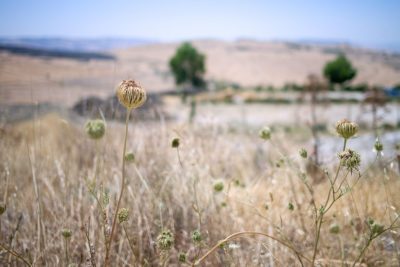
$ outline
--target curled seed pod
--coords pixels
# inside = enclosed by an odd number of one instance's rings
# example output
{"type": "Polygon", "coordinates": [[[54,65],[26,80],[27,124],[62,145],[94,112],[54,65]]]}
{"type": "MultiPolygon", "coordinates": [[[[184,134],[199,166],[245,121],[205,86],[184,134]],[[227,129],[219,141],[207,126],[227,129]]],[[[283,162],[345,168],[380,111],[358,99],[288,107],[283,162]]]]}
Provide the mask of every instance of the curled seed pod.
{"type": "Polygon", "coordinates": [[[127,163],[131,163],[134,162],[135,158],[134,154],[131,152],[129,154],[128,152],[125,156],[125,160],[127,163]]]}
{"type": "Polygon", "coordinates": [[[213,186],[213,188],[215,192],[219,192],[223,191],[224,187],[224,183],[221,181],[216,181],[213,186]]]}
{"type": "Polygon", "coordinates": [[[263,127],[259,132],[260,139],[261,138],[265,140],[269,140],[271,137],[271,129],[268,127],[263,127]]]}
{"type": "Polygon", "coordinates": [[[85,123],[85,130],[89,137],[93,139],[99,139],[103,137],[105,133],[105,129],[106,127],[104,121],[99,119],[95,119],[97,120],[91,120],[85,123]]]}
{"type": "Polygon", "coordinates": [[[71,237],[72,235],[72,231],[69,229],[66,228],[62,230],[61,233],[63,237],[67,239],[71,237]]]}
{"type": "Polygon", "coordinates": [[[117,89],[117,96],[119,101],[122,105],[128,109],[132,109],[137,108],[141,106],[145,103],[147,96],[146,97],[146,92],[136,81],[132,80],[123,80],[119,85],[117,89]]]}
{"type": "Polygon", "coordinates": [[[198,230],[194,230],[192,233],[192,240],[194,243],[198,243],[202,241],[202,237],[200,231],[198,230]]]}
{"type": "Polygon", "coordinates": [[[299,155],[303,158],[307,158],[308,155],[307,150],[306,151],[303,147],[301,150],[300,148],[299,155]]]}
{"type": "Polygon", "coordinates": [[[180,144],[180,142],[179,138],[174,138],[171,143],[172,148],[178,148],[180,144]]]}
{"type": "Polygon", "coordinates": [[[329,232],[333,234],[338,234],[340,230],[340,226],[338,224],[334,223],[330,225],[329,232]]]}
{"type": "Polygon", "coordinates": [[[173,246],[174,242],[174,237],[171,231],[167,229],[164,229],[159,235],[157,238],[157,245],[160,250],[164,251],[168,250],[173,246]]]}
{"type": "Polygon", "coordinates": [[[354,136],[358,131],[358,125],[345,119],[341,120],[336,123],[336,131],[339,135],[345,139],[348,139],[354,136]]]}
{"type": "Polygon", "coordinates": [[[377,152],[382,152],[383,150],[383,144],[377,139],[374,144],[374,150],[377,152]]]}
{"type": "Polygon", "coordinates": [[[124,208],[121,208],[118,212],[118,219],[119,223],[122,223],[128,220],[129,216],[129,212],[128,209],[124,208]]]}
{"type": "Polygon", "coordinates": [[[187,257],[186,253],[182,252],[180,252],[178,258],[179,262],[184,263],[187,261],[187,257]]]}
{"type": "Polygon", "coordinates": [[[358,172],[361,162],[361,158],[359,154],[359,153],[350,149],[346,149],[345,151],[339,153],[338,155],[341,165],[344,166],[351,172],[354,170],[357,170],[358,172]]]}
{"type": "Polygon", "coordinates": [[[4,203],[0,203],[0,215],[2,215],[6,210],[6,205],[4,203]]]}

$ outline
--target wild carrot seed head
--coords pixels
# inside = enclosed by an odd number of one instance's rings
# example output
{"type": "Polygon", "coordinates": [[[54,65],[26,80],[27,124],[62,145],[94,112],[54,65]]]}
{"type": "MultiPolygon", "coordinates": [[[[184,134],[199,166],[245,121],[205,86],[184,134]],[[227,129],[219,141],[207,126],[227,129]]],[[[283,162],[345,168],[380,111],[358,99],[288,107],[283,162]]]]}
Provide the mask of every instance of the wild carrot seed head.
{"type": "Polygon", "coordinates": [[[119,223],[122,223],[128,220],[129,216],[129,212],[128,209],[124,208],[121,208],[118,212],[118,219],[119,223]]]}
{"type": "Polygon", "coordinates": [[[72,231],[70,229],[64,228],[66,229],[63,229],[61,233],[62,233],[62,236],[66,239],[70,238],[72,235],[72,231]]]}
{"type": "Polygon", "coordinates": [[[157,238],[157,245],[159,249],[165,251],[170,249],[173,245],[174,241],[174,237],[171,231],[167,229],[166,229],[162,231],[157,238]]]}
{"type": "Polygon", "coordinates": [[[145,103],[147,96],[146,97],[146,92],[136,81],[132,80],[123,80],[119,85],[117,89],[117,96],[119,101],[122,105],[128,109],[132,109],[137,108],[141,106],[145,103]]]}
{"type": "Polygon", "coordinates": [[[93,139],[99,139],[103,137],[105,133],[105,129],[106,127],[104,121],[99,119],[95,119],[97,120],[91,120],[85,123],[85,130],[89,137],[93,139]]]}
{"type": "Polygon", "coordinates": [[[345,119],[341,120],[336,123],[336,131],[339,135],[345,139],[348,139],[352,137],[358,132],[358,128],[359,128],[357,124],[353,122],[351,122],[345,119]]]}
{"type": "Polygon", "coordinates": [[[4,203],[0,203],[0,215],[2,215],[6,210],[6,205],[4,203]]]}

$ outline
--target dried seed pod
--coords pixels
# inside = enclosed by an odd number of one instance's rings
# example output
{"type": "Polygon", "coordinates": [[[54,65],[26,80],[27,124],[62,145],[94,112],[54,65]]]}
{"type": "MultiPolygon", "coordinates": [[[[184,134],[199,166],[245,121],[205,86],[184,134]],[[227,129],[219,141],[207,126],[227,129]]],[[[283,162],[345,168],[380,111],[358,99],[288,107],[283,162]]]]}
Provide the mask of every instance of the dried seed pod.
{"type": "Polygon", "coordinates": [[[120,84],[117,89],[117,96],[119,101],[122,105],[128,109],[132,109],[137,108],[143,105],[146,100],[147,96],[146,97],[146,92],[138,83],[133,80],[123,80],[120,84]]]}
{"type": "Polygon", "coordinates": [[[128,209],[124,208],[123,208],[118,211],[118,219],[119,223],[122,223],[128,220],[129,216],[129,212],[128,209]]]}
{"type": "Polygon", "coordinates": [[[341,120],[336,123],[336,129],[337,133],[345,139],[348,139],[354,136],[358,131],[358,125],[345,119],[341,120]]]}

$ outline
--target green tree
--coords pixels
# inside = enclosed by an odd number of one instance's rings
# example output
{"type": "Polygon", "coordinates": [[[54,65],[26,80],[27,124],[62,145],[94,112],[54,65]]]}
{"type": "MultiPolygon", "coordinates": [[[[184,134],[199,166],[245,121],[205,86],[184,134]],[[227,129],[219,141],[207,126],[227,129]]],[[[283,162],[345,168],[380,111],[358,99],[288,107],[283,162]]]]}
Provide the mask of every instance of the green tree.
{"type": "Polygon", "coordinates": [[[343,55],[339,55],[337,58],[332,61],[328,62],[325,66],[323,72],[324,76],[329,80],[331,84],[336,85],[342,85],[346,82],[351,80],[356,76],[357,72],[357,71],[352,65],[350,61],[343,55]]]}
{"type": "Polygon", "coordinates": [[[186,42],[181,45],[177,50],[174,56],[170,59],[169,64],[171,70],[175,78],[176,85],[190,85],[196,88],[204,87],[205,83],[203,78],[205,73],[205,56],[196,50],[191,44],[186,42]]]}

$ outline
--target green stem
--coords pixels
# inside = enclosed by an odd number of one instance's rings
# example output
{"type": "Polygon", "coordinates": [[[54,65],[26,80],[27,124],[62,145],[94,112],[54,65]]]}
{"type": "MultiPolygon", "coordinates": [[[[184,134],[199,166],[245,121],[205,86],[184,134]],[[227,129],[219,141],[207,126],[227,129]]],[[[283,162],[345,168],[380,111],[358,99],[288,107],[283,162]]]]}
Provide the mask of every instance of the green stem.
{"type": "Polygon", "coordinates": [[[66,238],[64,238],[65,242],[65,252],[66,262],[66,266],[70,265],[69,264],[69,258],[68,243],[68,239],[66,238]]]}
{"type": "Polygon", "coordinates": [[[134,248],[132,243],[129,237],[124,224],[123,225],[122,224],[123,230],[127,239],[129,246],[131,250],[134,262],[135,264],[136,262],[136,260],[134,248]]]}
{"type": "MultiPolygon", "coordinates": [[[[331,193],[332,193],[332,202],[329,208],[332,206],[335,201],[336,200],[334,195],[335,191],[334,186],[338,178],[340,172],[341,164],[339,164],[334,178],[331,184],[328,194],[327,198],[324,205],[322,207],[323,210],[321,210],[319,216],[317,216],[316,227],[316,239],[314,244],[314,248],[312,260],[312,265],[310,266],[315,266],[315,260],[317,255],[320,236],[321,228],[323,222],[323,218],[326,212],[327,212],[326,208],[329,202],[331,193]]],[[[344,139],[343,147],[342,151],[344,151],[346,148],[347,143],[347,139],[344,139]]]]}
{"type": "Polygon", "coordinates": [[[362,258],[370,244],[372,240],[371,237],[370,237],[366,245],[361,252],[357,258],[354,262],[352,266],[352,267],[356,267],[355,266],[362,258]]]}
{"type": "Polygon", "coordinates": [[[105,265],[103,266],[107,267],[109,262],[110,252],[111,247],[114,236],[115,231],[118,212],[122,198],[124,190],[125,184],[125,159],[126,149],[128,130],[128,125],[131,109],[127,109],[127,112],[125,126],[125,134],[123,151],[122,156],[122,179],[120,192],[118,200],[114,214],[112,225],[112,228],[108,244],[108,248],[106,250],[105,265]]]}

